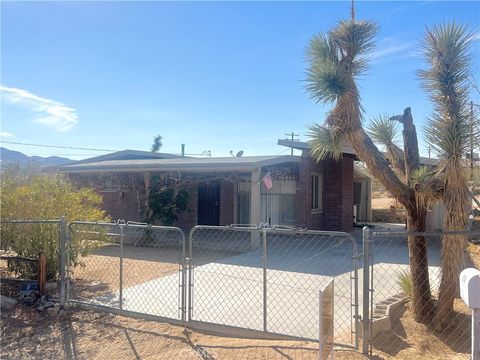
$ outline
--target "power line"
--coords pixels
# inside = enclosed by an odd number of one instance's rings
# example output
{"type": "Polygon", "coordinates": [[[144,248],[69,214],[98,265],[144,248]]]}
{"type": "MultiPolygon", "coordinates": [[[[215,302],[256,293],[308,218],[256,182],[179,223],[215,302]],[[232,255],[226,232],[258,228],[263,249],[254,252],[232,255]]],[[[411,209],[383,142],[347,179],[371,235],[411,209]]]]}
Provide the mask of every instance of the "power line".
{"type": "Polygon", "coordinates": [[[87,148],[77,147],[71,147],[65,146],[49,145],[41,144],[25,143],[17,142],[2,140],[0,140],[0,143],[4,143],[11,144],[27,146],[45,147],[50,148],[70,149],[79,150],[94,151],[109,152],[118,151],[120,150],[106,149],[87,148]]]}

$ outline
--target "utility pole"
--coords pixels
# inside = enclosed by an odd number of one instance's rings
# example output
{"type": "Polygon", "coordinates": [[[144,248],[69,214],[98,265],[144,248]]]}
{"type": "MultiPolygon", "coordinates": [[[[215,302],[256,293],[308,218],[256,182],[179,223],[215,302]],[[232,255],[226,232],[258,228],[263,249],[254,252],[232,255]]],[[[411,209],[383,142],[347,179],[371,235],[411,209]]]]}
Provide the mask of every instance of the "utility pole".
{"type": "MultiPolygon", "coordinates": [[[[294,140],[295,142],[295,137],[299,137],[299,134],[295,134],[293,131],[290,133],[285,133],[285,135],[290,136],[291,136],[291,138],[292,144],[294,140]]],[[[291,147],[291,154],[293,157],[293,147],[291,147]]]]}
{"type": "Polygon", "coordinates": [[[355,22],[355,5],[354,0],[352,0],[351,5],[351,18],[352,22],[355,22]]]}

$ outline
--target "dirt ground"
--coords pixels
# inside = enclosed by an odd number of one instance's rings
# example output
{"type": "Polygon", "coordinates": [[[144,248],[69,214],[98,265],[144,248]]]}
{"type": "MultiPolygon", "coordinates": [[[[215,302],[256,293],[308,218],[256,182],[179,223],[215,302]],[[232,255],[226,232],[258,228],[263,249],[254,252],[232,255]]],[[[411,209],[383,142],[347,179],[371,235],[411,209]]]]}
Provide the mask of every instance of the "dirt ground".
{"type": "MultiPolygon", "coordinates": [[[[156,322],[129,318],[121,316],[71,308],[63,316],[54,316],[19,305],[10,310],[1,313],[1,346],[3,359],[207,359],[318,359],[318,342],[257,340],[214,336],[191,331],[185,332],[182,327],[156,322]]],[[[468,359],[468,321],[457,320],[462,326],[452,333],[447,331],[442,335],[435,335],[430,329],[413,321],[408,305],[406,311],[393,324],[393,330],[379,334],[375,340],[373,355],[368,357],[347,349],[336,349],[335,358],[341,360],[373,359],[377,360],[386,359],[412,360],[423,359],[468,359]]],[[[460,305],[456,304],[457,311],[460,305]]]]}
{"type": "MultiPolygon", "coordinates": [[[[194,359],[318,359],[318,342],[256,340],[215,336],[194,332],[185,333],[182,327],[151,321],[142,320],[72,308],[64,316],[51,316],[46,312],[39,312],[21,305],[1,313],[1,358],[6,359],[194,359]]],[[[366,357],[352,350],[340,349],[335,350],[335,358],[340,360],[353,359],[397,359],[402,360],[433,359],[468,359],[470,332],[469,311],[459,299],[455,304],[456,313],[451,320],[451,327],[440,333],[413,321],[409,306],[392,324],[392,331],[381,333],[374,340],[373,355],[366,357]]],[[[125,282],[130,286],[178,271],[176,253],[163,250],[157,254],[154,249],[130,249],[125,252],[125,282]]],[[[98,296],[98,284],[103,284],[103,291],[115,291],[118,287],[118,260],[115,249],[102,248],[84,259],[87,266],[75,269],[74,276],[93,287],[93,295],[98,296]],[[96,283],[97,287],[90,284],[96,283]]],[[[480,261],[480,247],[472,245],[470,249],[475,260],[480,261]]]]}
{"type": "MultiPolygon", "coordinates": [[[[73,296],[77,298],[87,299],[97,297],[105,293],[118,291],[119,287],[120,265],[119,255],[120,251],[118,246],[106,246],[96,250],[91,254],[80,259],[82,265],[73,268],[70,275],[72,286],[73,296]]],[[[168,248],[157,249],[153,248],[124,247],[123,276],[123,285],[125,288],[142,283],[178,272],[180,268],[179,266],[181,253],[178,249],[168,248]]]]}
{"type": "Polygon", "coordinates": [[[442,331],[435,331],[432,327],[417,323],[413,319],[413,315],[409,304],[407,304],[404,312],[397,318],[392,320],[392,331],[383,332],[377,335],[373,342],[374,352],[378,359],[430,359],[434,360],[455,359],[470,359],[471,324],[470,315],[470,311],[459,298],[454,303],[454,311],[449,318],[450,326],[442,331]]]}

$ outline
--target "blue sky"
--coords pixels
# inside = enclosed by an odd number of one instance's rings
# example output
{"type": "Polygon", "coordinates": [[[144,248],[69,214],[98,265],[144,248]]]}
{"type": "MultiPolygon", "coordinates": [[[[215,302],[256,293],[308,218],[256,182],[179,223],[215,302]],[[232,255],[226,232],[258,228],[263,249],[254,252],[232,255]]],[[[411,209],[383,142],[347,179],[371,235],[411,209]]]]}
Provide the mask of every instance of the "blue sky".
{"type": "MultiPolygon", "coordinates": [[[[307,125],[322,121],[330,106],[316,105],[304,91],[305,47],[312,34],[325,31],[340,18],[349,15],[350,2],[89,2],[61,2],[39,3],[2,1],[1,6],[1,140],[7,141],[88,148],[149,150],[154,135],[162,134],[164,145],[160,151],[178,153],[185,142],[187,154],[210,150],[214,156],[229,156],[229,151],[245,150],[245,155],[286,154],[289,150],[276,145],[276,139],[285,137],[284,133],[294,131],[304,141],[307,125]]],[[[367,2],[357,1],[357,18],[375,19],[380,27],[370,69],[360,83],[366,119],[381,113],[397,114],[410,105],[419,131],[431,110],[431,106],[414,72],[423,66],[418,50],[419,40],[427,26],[450,20],[465,23],[480,38],[480,3],[454,1],[367,2]]],[[[102,152],[24,146],[3,143],[2,146],[32,155],[60,155],[82,159],[102,152]]],[[[479,68],[480,41],[476,40],[473,47],[476,77],[480,83],[479,68]]],[[[426,145],[421,141],[421,152],[426,155],[426,145]]]]}

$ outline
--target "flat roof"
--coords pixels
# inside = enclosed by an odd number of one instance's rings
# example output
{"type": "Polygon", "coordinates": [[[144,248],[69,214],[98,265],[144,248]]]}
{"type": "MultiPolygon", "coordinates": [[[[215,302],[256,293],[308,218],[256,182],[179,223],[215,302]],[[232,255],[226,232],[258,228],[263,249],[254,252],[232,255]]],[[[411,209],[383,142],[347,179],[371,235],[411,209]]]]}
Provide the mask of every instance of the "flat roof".
{"type": "MultiPolygon", "coordinates": [[[[310,146],[308,142],[304,142],[296,140],[283,139],[279,139],[278,141],[278,145],[280,145],[292,148],[299,150],[306,150],[310,149],[310,146]]],[[[346,154],[355,155],[355,154],[352,148],[346,145],[342,146],[342,152],[346,154]]]]}
{"type": "Polygon", "coordinates": [[[172,159],[142,159],[114,160],[96,161],[90,162],[84,161],[51,168],[51,171],[66,173],[121,172],[165,171],[212,172],[222,172],[229,171],[248,172],[260,167],[292,162],[301,162],[301,156],[282,155],[284,156],[263,156],[229,157],[195,158],[180,157],[172,159]]]}

